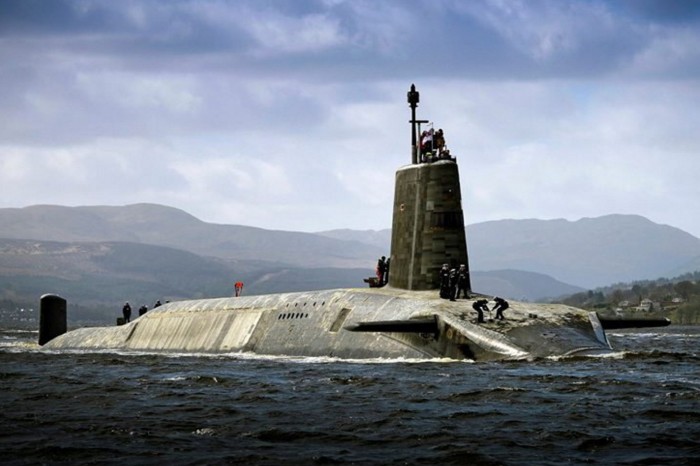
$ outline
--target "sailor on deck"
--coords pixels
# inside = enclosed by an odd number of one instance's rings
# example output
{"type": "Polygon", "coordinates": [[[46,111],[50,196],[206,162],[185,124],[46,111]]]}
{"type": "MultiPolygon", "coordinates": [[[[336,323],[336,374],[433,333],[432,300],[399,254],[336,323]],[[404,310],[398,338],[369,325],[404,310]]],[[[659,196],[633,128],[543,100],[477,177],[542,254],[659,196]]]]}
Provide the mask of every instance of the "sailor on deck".
{"type": "Polygon", "coordinates": [[[122,309],[124,320],[125,323],[130,322],[130,319],[132,311],[130,304],[126,302],[122,309]]]}
{"type": "Polygon", "coordinates": [[[461,264],[457,272],[457,280],[456,299],[459,299],[461,293],[465,299],[469,299],[468,280],[468,271],[465,264],[461,264]]]}
{"type": "Polygon", "coordinates": [[[494,297],[494,301],[496,304],[493,309],[497,312],[495,318],[499,320],[504,320],[503,311],[509,308],[509,304],[505,299],[498,297],[494,297]]]}
{"type": "Polygon", "coordinates": [[[489,312],[489,309],[487,305],[488,301],[488,300],[484,299],[480,299],[476,301],[475,301],[472,306],[474,310],[476,310],[478,315],[477,322],[480,323],[484,323],[484,310],[489,312]]]}
{"type": "Polygon", "coordinates": [[[439,277],[440,297],[444,299],[450,299],[450,275],[449,264],[445,263],[442,267],[439,272],[439,277]]]}

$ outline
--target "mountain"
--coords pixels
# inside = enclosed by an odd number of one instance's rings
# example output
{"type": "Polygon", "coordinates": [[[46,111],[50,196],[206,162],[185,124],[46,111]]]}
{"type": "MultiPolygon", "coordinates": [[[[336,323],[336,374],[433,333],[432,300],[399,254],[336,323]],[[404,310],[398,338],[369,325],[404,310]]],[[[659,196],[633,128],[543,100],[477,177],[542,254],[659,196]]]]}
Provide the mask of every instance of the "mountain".
{"type": "MultiPolygon", "coordinates": [[[[192,253],[167,247],[118,242],[63,243],[32,240],[0,240],[0,289],[5,297],[23,298],[36,297],[48,292],[56,292],[67,298],[76,297],[84,304],[117,303],[126,300],[140,300],[151,302],[157,299],[180,299],[184,297],[200,297],[223,293],[230,293],[233,265],[217,260],[202,257],[192,253]]],[[[249,273],[256,269],[245,263],[238,268],[249,273]]]]}
{"type": "Polygon", "coordinates": [[[669,272],[666,276],[669,277],[674,277],[689,273],[700,271],[700,255],[695,257],[669,272]]]}
{"type": "MultiPolygon", "coordinates": [[[[104,206],[73,207],[37,206],[18,209],[0,209],[0,238],[30,242],[25,246],[2,243],[8,249],[0,255],[0,276],[5,280],[6,288],[0,288],[0,298],[11,298],[14,293],[12,286],[27,289],[18,282],[41,276],[44,284],[59,279],[66,286],[76,280],[91,284],[80,289],[104,289],[111,280],[140,289],[129,279],[148,283],[154,296],[174,296],[180,292],[187,297],[227,295],[232,281],[243,278],[250,293],[363,286],[361,279],[371,275],[377,258],[389,253],[391,230],[336,230],[317,233],[274,231],[251,227],[206,223],[178,209],[152,204],[137,204],[122,207],[104,206]],[[18,252],[31,247],[31,241],[39,241],[46,250],[18,252]],[[119,260],[139,265],[127,271],[117,268],[119,260]],[[61,243],[52,246],[65,252],[51,252],[50,242],[61,243]],[[177,278],[180,273],[191,275],[189,280],[177,278]],[[18,278],[12,284],[8,282],[10,276],[18,278]]],[[[676,228],[657,224],[635,215],[611,215],[574,221],[560,220],[504,220],[468,225],[467,236],[474,289],[481,292],[531,300],[558,296],[613,283],[673,276],[700,269],[700,240],[676,228]]],[[[32,292],[61,288],[36,285],[32,292]]],[[[128,293],[118,292],[111,299],[128,293]]]]}
{"type": "Polygon", "coordinates": [[[244,281],[244,294],[256,294],[364,286],[363,279],[371,273],[370,269],[315,268],[311,269],[294,268],[267,262],[239,260],[224,260],[200,256],[189,252],[167,247],[125,242],[75,242],[71,243],[31,240],[0,240],[0,298],[25,303],[36,302],[44,293],[58,293],[73,303],[78,303],[82,306],[110,306],[115,308],[125,301],[148,305],[158,300],[170,300],[228,296],[232,295],[233,283],[238,280],[244,281]]]}
{"type": "Polygon", "coordinates": [[[498,296],[525,301],[537,302],[581,292],[586,290],[556,280],[549,276],[542,274],[517,270],[500,270],[496,271],[482,272],[476,271],[471,273],[472,286],[474,290],[484,294],[498,296]]]}
{"type": "MultiPolygon", "coordinates": [[[[471,224],[466,228],[471,271],[512,270],[528,271],[548,275],[564,282],[587,288],[593,288],[613,283],[673,276],[700,270],[700,239],[674,227],[654,223],[641,216],[618,214],[572,221],[562,220],[502,220],[471,224]]],[[[364,242],[386,250],[390,249],[391,229],[377,231],[337,230],[318,233],[335,238],[364,242]]]]}
{"type": "Polygon", "coordinates": [[[375,230],[361,230],[339,229],[320,232],[317,232],[316,234],[327,237],[347,241],[355,241],[375,246],[385,251],[389,251],[391,243],[391,229],[375,230]]]}
{"type": "Polygon", "coordinates": [[[95,206],[71,207],[40,205],[17,209],[10,208],[0,209],[0,238],[17,239],[32,239],[57,242],[118,241],[165,246],[185,250],[199,255],[242,260],[262,260],[300,267],[327,267],[344,268],[371,267],[378,257],[389,254],[386,249],[352,240],[348,241],[310,233],[266,230],[259,228],[235,225],[221,225],[204,222],[178,209],[152,204],[136,204],[121,207],[111,206],[95,206]]]}
{"type": "MultiPolygon", "coordinates": [[[[112,323],[126,300],[136,308],[144,304],[151,307],[155,301],[231,296],[233,281],[244,281],[244,294],[262,294],[365,286],[362,279],[371,274],[370,269],[318,268],[295,268],[263,261],[225,260],[201,256],[189,252],[167,247],[125,242],[70,242],[0,239],[0,325],[37,327],[36,312],[24,313],[25,310],[36,309],[39,297],[47,293],[57,293],[69,301],[71,325],[90,325],[112,323]]],[[[472,279],[476,289],[483,293],[531,301],[541,298],[583,291],[543,275],[518,271],[473,272],[472,279]]]]}
{"type": "Polygon", "coordinates": [[[596,218],[584,218],[578,221],[556,220],[501,220],[470,225],[466,230],[472,270],[515,269],[546,274],[564,282],[588,288],[607,285],[612,283],[671,276],[700,255],[700,239],[674,227],[654,223],[643,217],[634,215],[610,215],[596,218]]]}

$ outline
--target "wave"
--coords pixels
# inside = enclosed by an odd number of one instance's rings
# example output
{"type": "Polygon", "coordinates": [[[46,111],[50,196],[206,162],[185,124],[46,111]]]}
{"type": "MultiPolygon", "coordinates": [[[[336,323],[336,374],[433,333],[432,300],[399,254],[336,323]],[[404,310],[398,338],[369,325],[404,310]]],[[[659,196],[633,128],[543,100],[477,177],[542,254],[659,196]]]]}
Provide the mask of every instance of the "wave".
{"type": "Polygon", "coordinates": [[[0,343],[0,350],[9,350],[14,352],[33,351],[56,355],[65,354],[80,355],[99,354],[135,357],[154,356],[170,359],[226,359],[246,361],[264,361],[306,364],[327,364],[338,363],[367,365],[388,364],[450,364],[455,363],[466,364],[475,363],[471,360],[460,360],[449,358],[369,358],[365,359],[322,356],[270,355],[266,355],[248,352],[213,353],[199,352],[170,352],[114,349],[62,349],[58,350],[44,349],[36,343],[30,343],[22,344],[14,343],[4,348],[0,343]]]}

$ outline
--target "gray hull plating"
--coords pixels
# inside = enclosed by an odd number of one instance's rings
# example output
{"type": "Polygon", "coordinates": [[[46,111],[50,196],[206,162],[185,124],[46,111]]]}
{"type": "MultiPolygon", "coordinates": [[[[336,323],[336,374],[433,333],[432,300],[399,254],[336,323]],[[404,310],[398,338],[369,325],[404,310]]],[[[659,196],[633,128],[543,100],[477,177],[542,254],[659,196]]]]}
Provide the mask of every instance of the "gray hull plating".
{"type": "Polygon", "coordinates": [[[44,346],[48,349],[106,349],[110,350],[220,353],[243,352],[272,355],[324,356],[344,358],[446,358],[480,360],[513,360],[609,351],[610,347],[596,314],[566,306],[512,302],[504,321],[476,323],[471,300],[450,301],[437,298],[435,291],[411,291],[389,288],[377,289],[348,289],[176,302],[164,305],[123,326],[78,329],[55,338],[44,346]],[[362,323],[386,320],[389,315],[392,321],[435,319],[434,330],[422,333],[414,331],[364,332],[352,331],[362,323]]]}

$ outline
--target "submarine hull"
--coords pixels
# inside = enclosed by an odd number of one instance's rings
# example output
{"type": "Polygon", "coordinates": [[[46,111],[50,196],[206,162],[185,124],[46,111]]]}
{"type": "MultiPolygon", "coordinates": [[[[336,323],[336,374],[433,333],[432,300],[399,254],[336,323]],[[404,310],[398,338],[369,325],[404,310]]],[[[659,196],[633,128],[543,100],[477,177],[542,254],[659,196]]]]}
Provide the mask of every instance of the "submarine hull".
{"type": "Polygon", "coordinates": [[[481,361],[531,359],[549,356],[562,356],[610,351],[610,347],[596,314],[562,305],[540,305],[512,302],[503,321],[476,322],[476,314],[471,307],[473,300],[450,301],[438,298],[434,291],[410,291],[386,287],[379,289],[343,289],[313,292],[185,301],[166,304],[125,325],[114,327],[78,329],[57,337],[46,344],[44,348],[56,350],[87,349],[158,352],[217,353],[248,352],[267,355],[320,356],[348,359],[387,358],[445,358],[481,361]],[[388,315],[393,316],[389,322],[381,319],[388,315]]]}

